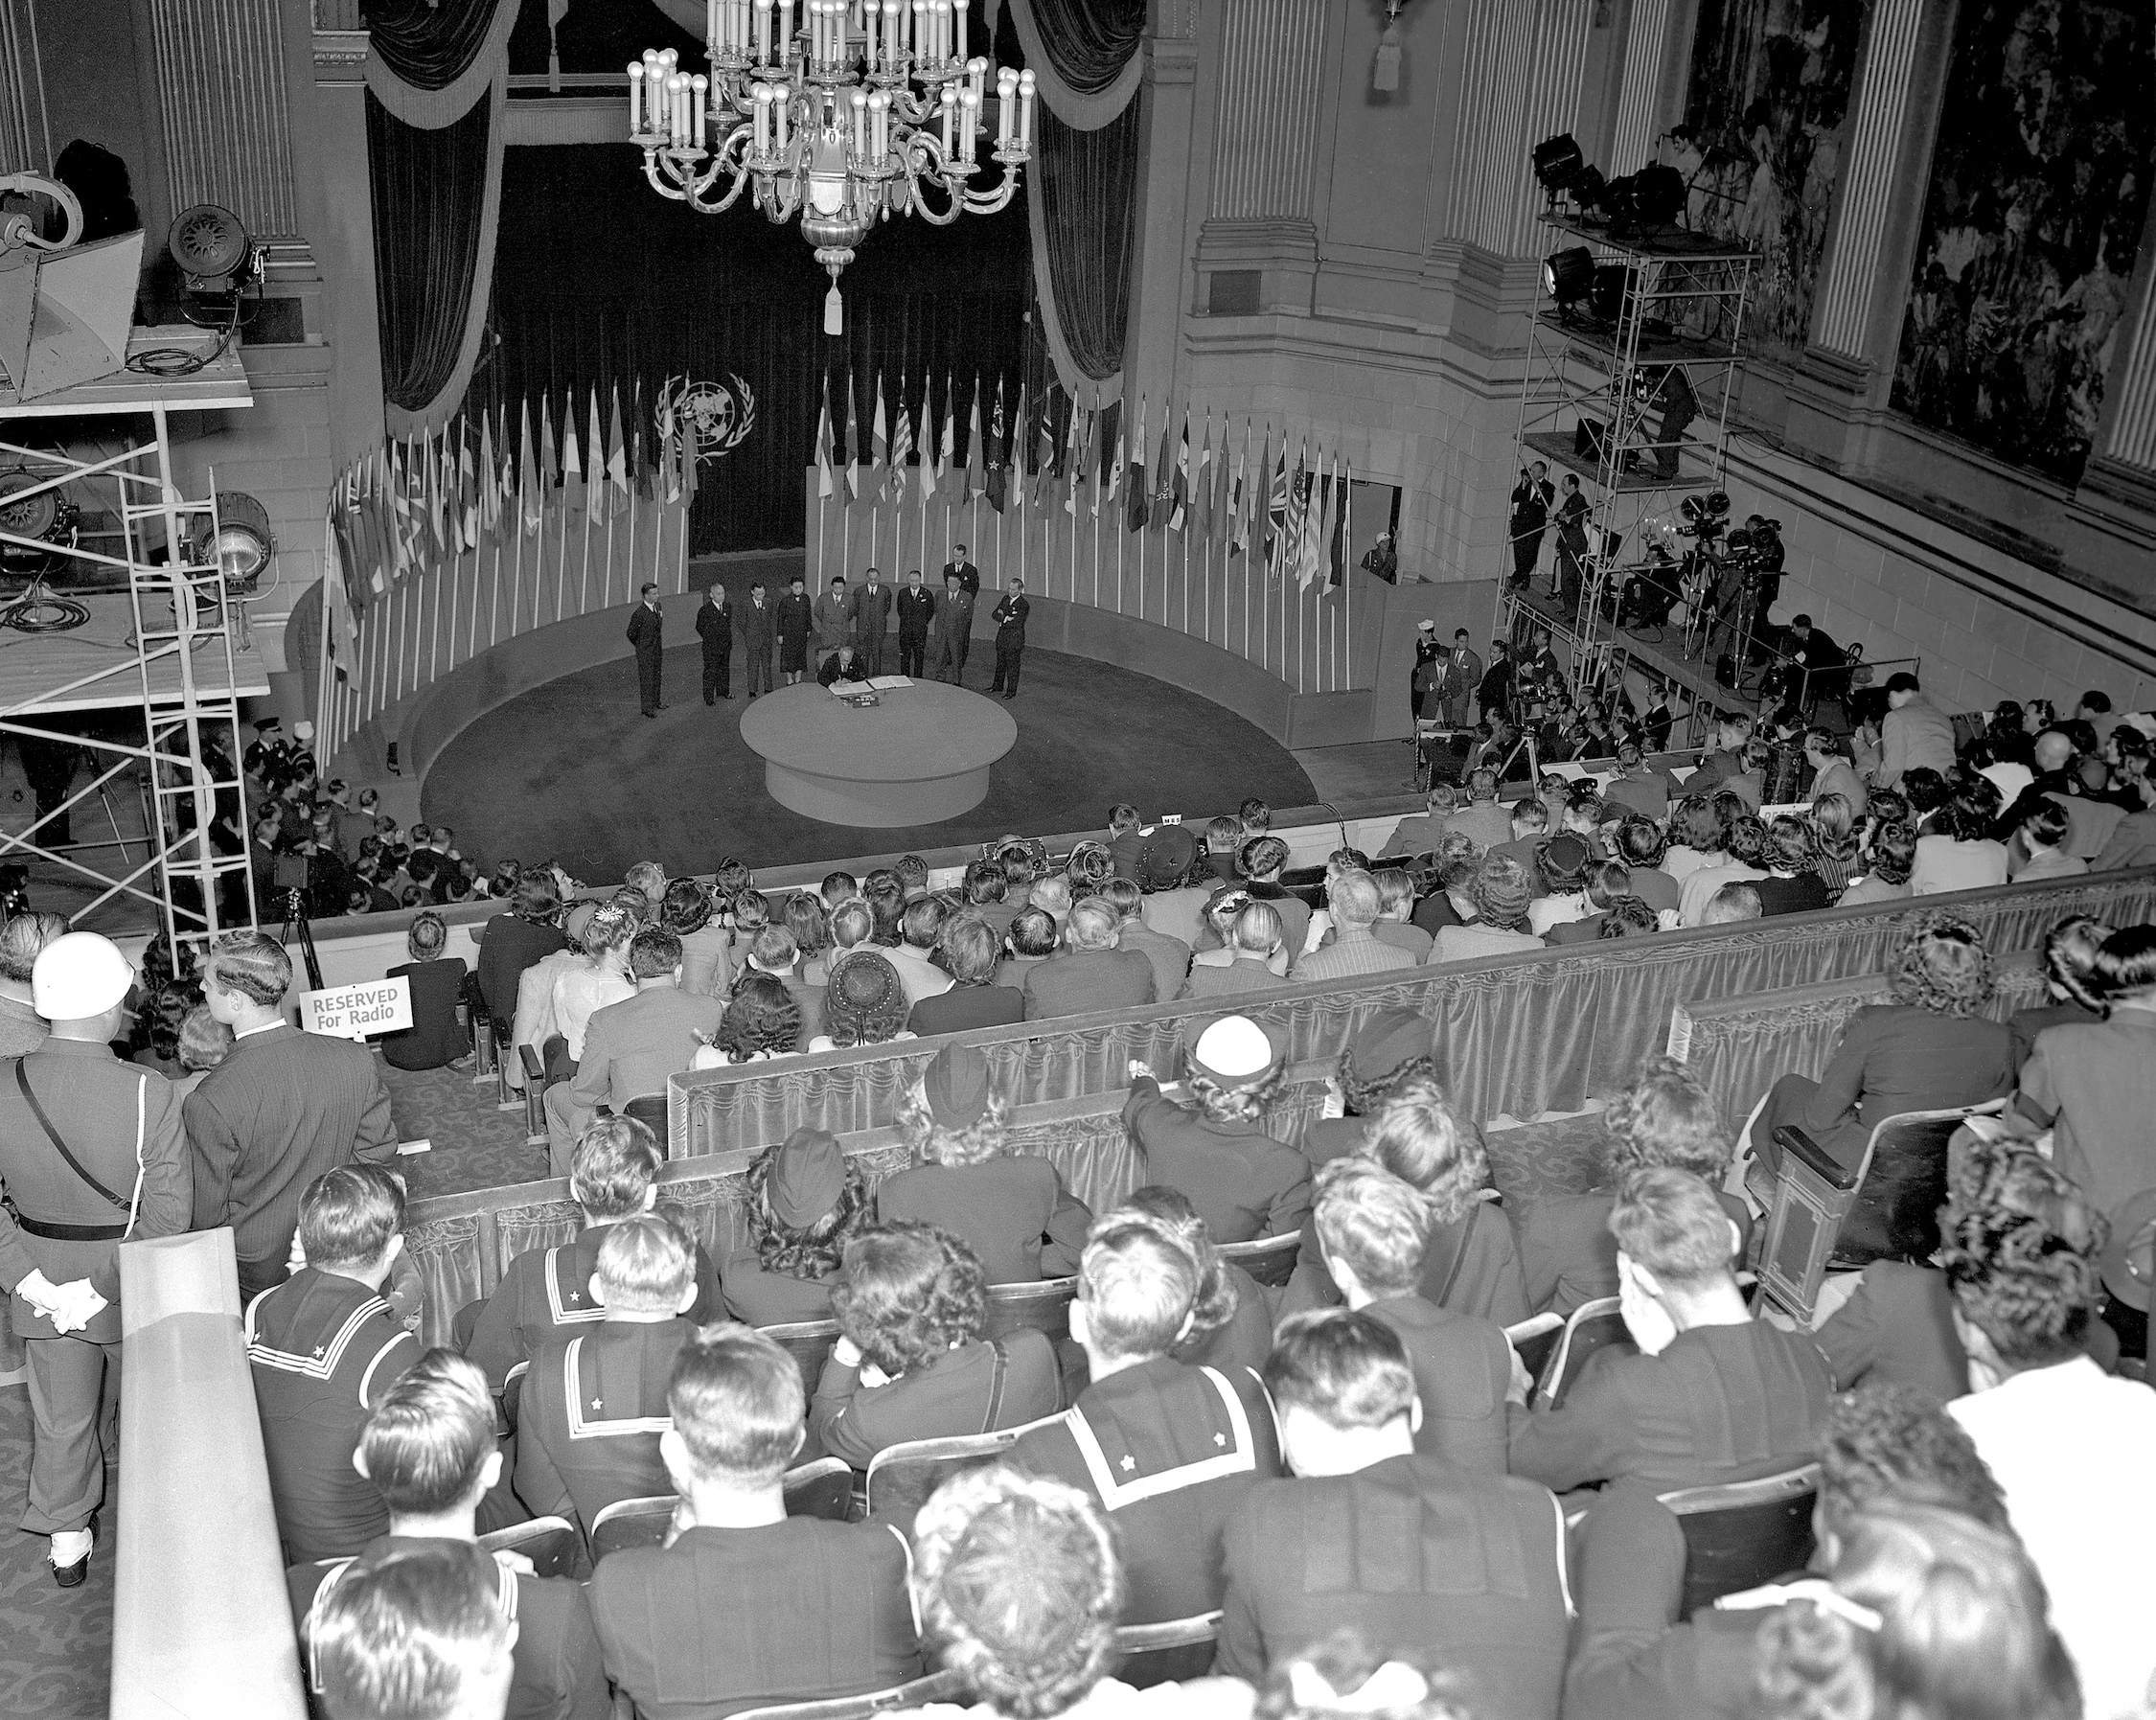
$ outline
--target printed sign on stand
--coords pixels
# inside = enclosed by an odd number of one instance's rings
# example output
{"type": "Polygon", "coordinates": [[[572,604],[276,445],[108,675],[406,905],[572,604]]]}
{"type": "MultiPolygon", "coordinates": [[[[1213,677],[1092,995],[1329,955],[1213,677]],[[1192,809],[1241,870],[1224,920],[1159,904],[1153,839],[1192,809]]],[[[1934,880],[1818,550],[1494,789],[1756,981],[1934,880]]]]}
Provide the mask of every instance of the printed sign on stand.
{"type": "Polygon", "coordinates": [[[400,976],[302,994],[301,1025],[306,1032],[356,1040],[412,1028],[413,1016],[408,976],[400,976]]]}

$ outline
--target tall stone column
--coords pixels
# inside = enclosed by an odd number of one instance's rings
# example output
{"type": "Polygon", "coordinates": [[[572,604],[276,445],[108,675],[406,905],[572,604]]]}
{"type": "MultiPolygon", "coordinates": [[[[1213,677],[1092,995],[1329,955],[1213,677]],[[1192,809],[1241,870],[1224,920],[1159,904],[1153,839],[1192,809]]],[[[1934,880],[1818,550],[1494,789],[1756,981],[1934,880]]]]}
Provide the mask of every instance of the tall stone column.
{"type": "Polygon", "coordinates": [[[1140,94],[1139,180],[1135,219],[1136,243],[1124,355],[1126,393],[1133,387],[1157,399],[1171,398],[1176,390],[1181,316],[1192,296],[1188,215],[1197,157],[1197,77],[1199,62],[1199,0],[1153,0],[1146,48],[1148,59],[1140,94]]]}

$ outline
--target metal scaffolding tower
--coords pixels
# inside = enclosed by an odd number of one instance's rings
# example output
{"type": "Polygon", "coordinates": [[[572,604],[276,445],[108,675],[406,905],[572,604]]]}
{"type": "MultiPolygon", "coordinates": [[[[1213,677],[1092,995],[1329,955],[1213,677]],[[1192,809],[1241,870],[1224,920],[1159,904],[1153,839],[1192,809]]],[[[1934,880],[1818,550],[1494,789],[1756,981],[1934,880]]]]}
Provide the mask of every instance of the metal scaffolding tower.
{"type": "Polygon", "coordinates": [[[1608,680],[1617,652],[1640,657],[1639,644],[1615,626],[1618,595],[1627,578],[1647,569],[1649,540],[1674,541],[1681,528],[1679,506],[1686,493],[1721,491],[1742,365],[1740,346],[1757,254],[1722,237],[1673,229],[1619,238],[1608,222],[1554,211],[1541,219],[1553,254],[1571,253],[1564,304],[1550,294],[1550,268],[1538,272],[1520,404],[1517,453],[1522,468],[1538,459],[1578,475],[1590,492],[1584,597],[1574,615],[1513,596],[1506,607],[1508,631],[1544,625],[1570,650],[1569,681],[1574,693],[1608,680]],[[1592,262],[1592,277],[1581,269],[1580,253],[1592,262]]]}
{"type": "MultiPolygon", "coordinates": [[[[216,499],[183,496],[173,470],[172,414],[249,406],[253,400],[237,356],[227,352],[185,378],[124,373],[21,402],[0,389],[0,547],[43,569],[0,600],[0,625],[26,635],[0,656],[0,733],[97,752],[96,775],[16,835],[0,834],[0,859],[37,858],[100,890],[68,917],[73,925],[91,923],[107,905],[145,904],[175,949],[258,920],[243,791],[239,699],[268,688],[217,557],[216,499]],[[131,777],[142,801],[146,837],[140,860],[113,819],[115,842],[90,845],[51,839],[56,823],[84,805],[110,804],[111,785],[131,777]],[[139,712],[142,738],[84,734],[45,725],[63,714],[139,712]],[[120,858],[104,865],[85,857],[116,848],[120,858]]],[[[134,344],[170,348],[210,339],[194,330],[134,330],[134,344]]]]}

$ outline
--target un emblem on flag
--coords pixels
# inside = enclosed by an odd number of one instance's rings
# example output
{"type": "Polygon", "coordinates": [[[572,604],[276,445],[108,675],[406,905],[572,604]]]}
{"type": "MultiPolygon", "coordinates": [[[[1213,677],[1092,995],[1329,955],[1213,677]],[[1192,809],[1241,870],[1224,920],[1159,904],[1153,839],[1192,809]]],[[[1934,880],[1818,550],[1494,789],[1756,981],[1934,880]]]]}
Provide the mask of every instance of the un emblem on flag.
{"type": "Polygon", "coordinates": [[[691,437],[690,447],[699,463],[718,459],[740,446],[756,425],[756,399],[742,377],[730,373],[721,380],[693,381],[685,376],[669,381],[661,393],[654,415],[655,423],[670,450],[678,435],[691,437]]]}

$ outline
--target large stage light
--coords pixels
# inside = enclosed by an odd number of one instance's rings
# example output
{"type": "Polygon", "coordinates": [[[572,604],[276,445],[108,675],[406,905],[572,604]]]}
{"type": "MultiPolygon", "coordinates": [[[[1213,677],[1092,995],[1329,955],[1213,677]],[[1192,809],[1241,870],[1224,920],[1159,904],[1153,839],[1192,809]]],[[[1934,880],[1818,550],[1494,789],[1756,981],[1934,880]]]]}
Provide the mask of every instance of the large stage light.
{"type": "Polygon", "coordinates": [[[1642,169],[1634,178],[1634,207],[1636,217],[1643,228],[1670,225],[1686,208],[1687,195],[1685,178],[1674,167],[1653,163],[1642,169]]]}
{"type": "Polygon", "coordinates": [[[1583,246],[1561,251],[1547,258],[1544,266],[1544,285],[1555,308],[1561,311],[1567,310],[1587,297],[1594,287],[1596,272],[1592,253],[1583,246]]]}
{"type": "Polygon", "coordinates": [[[1537,179],[1552,201],[1580,174],[1586,165],[1584,155],[1575,140],[1568,133],[1543,141],[1532,151],[1533,170],[1537,179]]]}
{"type": "Polygon", "coordinates": [[[1588,297],[1589,310],[1596,319],[1614,326],[1620,321],[1628,292],[1637,292],[1637,271],[1623,264],[1607,264],[1596,266],[1588,297]]]}
{"type": "Polygon", "coordinates": [[[241,218],[218,205],[201,204],[185,209],[173,222],[168,237],[168,251],[181,271],[187,291],[197,298],[221,300],[236,296],[256,275],[258,260],[241,218]]]}
{"type": "Polygon", "coordinates": [[[223,571],[226,592],[234,597],[254,595],[276,551],[268,512],[259,500],[246,493],[219,492],[216,497],[216,522],[214,535],[209,516],[199,516],[190,547],[191,560],[205,564],[214,559],[223,571]]]}

